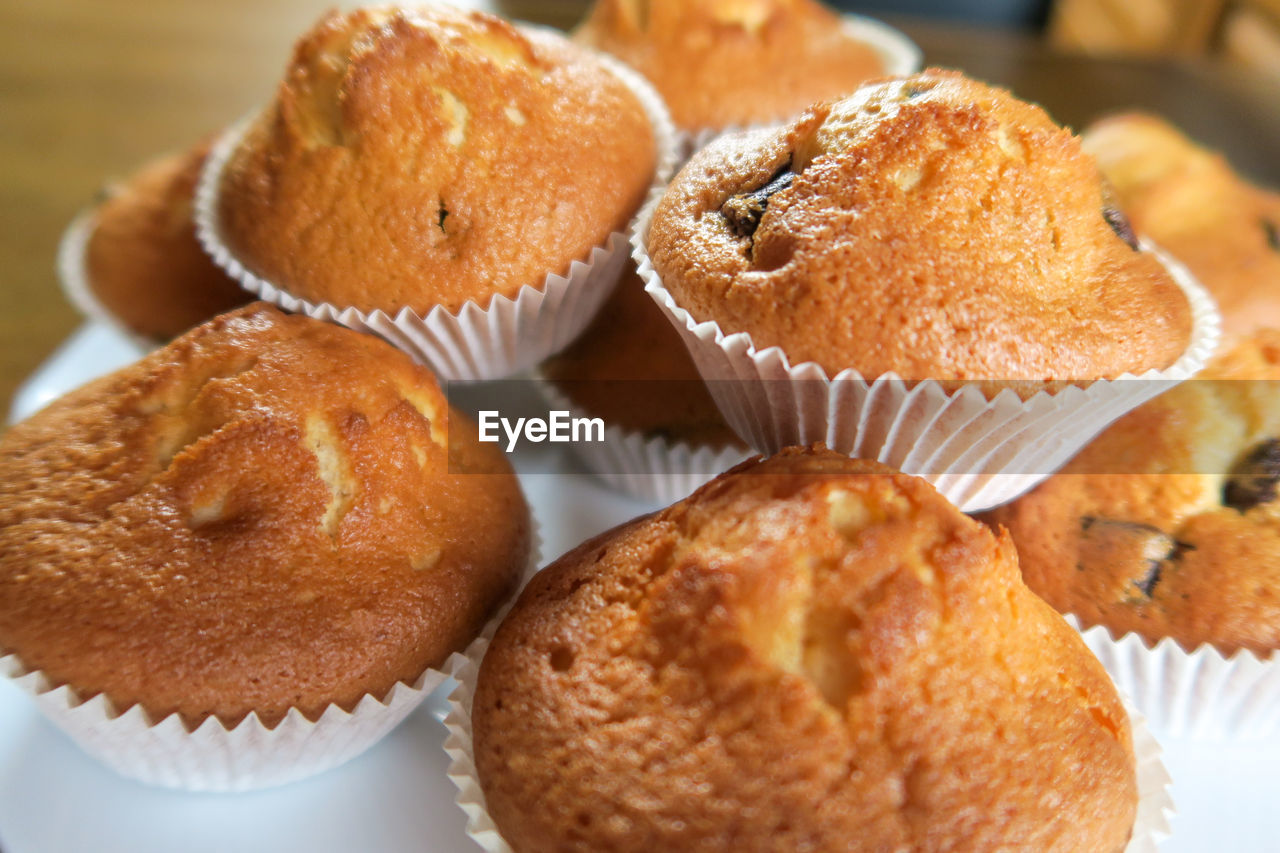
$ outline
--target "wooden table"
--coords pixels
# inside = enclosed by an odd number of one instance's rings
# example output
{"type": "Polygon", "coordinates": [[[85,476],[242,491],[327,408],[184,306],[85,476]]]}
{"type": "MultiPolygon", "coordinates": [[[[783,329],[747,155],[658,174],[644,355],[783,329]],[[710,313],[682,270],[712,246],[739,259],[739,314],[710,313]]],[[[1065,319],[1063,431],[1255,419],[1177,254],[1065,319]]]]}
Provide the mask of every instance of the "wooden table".
{"type": "MultiPolygon", "coordinates": [[[[269,96],[295,36],[332,3],[327,0],[223,0],[217,3],[173,3],[156,0],[9,0],[0,7],[0,266],[8,309],[0,313],[0,402],[6,406],[16,386],[81,322],[60,292],[54,272],[54,253],[61,230],[106,180],[126,174],[153,155],[180,148],[254,108],[269,96]]],[[[1226,149],[1241,167],[1263,180],[1280,185],[1280,162],[1272,154],[1280,144],[1280,111],[1275,82],[1192,62],[1102,62],[1052,55],[1036,41],[1014,35],[896,22],[919,41],[930,63],[959,67],[1044,103],[1060,119],[1078,126],[1102,110],[1142,104],[1163,111],[1208,142],[1226,149]]],[[[500,4],[514,15],[564,26],[574,21],[582,0],[506,0],[500,4]]]]}

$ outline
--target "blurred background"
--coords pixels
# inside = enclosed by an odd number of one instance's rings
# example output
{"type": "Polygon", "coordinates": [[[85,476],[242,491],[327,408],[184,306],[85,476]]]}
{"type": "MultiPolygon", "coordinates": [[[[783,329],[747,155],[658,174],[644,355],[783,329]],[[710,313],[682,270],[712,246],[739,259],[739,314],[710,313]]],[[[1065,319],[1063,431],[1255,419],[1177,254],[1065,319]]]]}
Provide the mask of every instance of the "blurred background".
{"type": "MultiPolygon", "coordinates": [[[[293,41],[331,2],[312,0],[4,0],[0,5],[0,273],[6,301],[0,317],[0,403],[6,408],[15,389],[81,322],[56,284],[54,258],[60,232],[107,180],[127,174],[157,154],[178,150],[255,108],[269,97],[293,41]]],[[[1163,113],[1205,143],[1226,150],[1238,168],[1260,181],[1280,186],[1280,161],[1273,155],[1280,142],[1280,0],[868,0],[831,4],[884,18],[922,46],[928,64],[957,67],[1042,103],[1056,118],[1077,128],[1105,111],[1140,106],[1163,113]]],[[[569,28],[583,15],[586,0],[496,0],[491,4],[509,16],[569,28]]]]}

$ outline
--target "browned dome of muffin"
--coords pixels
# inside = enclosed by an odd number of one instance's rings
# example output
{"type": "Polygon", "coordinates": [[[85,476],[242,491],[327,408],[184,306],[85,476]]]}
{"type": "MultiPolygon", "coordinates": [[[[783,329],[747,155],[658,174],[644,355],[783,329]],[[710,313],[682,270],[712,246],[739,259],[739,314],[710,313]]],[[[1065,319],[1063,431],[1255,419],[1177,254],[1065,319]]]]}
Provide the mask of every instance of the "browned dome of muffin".
{"type": "Polygon", "coordinates": [[[1131,113],[1113,116],[1091,125],[1082,136],[1082,146],[1095,157],[1114,189],[1117,202],[1129,216],[1135,228],[1180,259],[1213,294],[1222,313],[1224,332],[1245,334],[1263,327],[1280,327],[1280,194],[1255,187],[1236,174],[1223,156],[1200,147],[1162,119],[1147,114],[1131,113]]]}
{"type": "Polygon", "coordinates": [[[166,341],[219,313],[246,303],[251,297],[210,259],[197,240],[192,212],[195,186],[210,147],[206,141],[187,152],[154,161],[111,191],[107,199],[97,208],[85,251],[84,266],[88,285],[99,303],[123,324],[141,336],[166,341]]]}
{"type": "Polygon", "coordinates": [[[677,303],[700,321],[715,320],[726,333],[748,332],[757,348],[780,346],[793,364],[814,361],[831,374],[850,367],[869,378],[893,371],[905,380],[1026,380],[1085,381],[1169,367],[1186,349],[1192,317],[1187,299],[1156,257],[1137,248],[1121,217],[1105,206],[1098,169],[1069,132],[1055,125],[1042,109],[954,72],[933,70],[912,77],[865,86],[849,99],[816,107],[790,127],[726,137],[702,150],[676,177],[657,208],[647,242],[653,264],[677,303]]]}
{"type": "Polygon", "coordinates": [[[530,550],[530,519],[517,480],[499,452],[474,442],[474,428],[450,410],[431,374],[381,340],[300,316],[287,316],[259,303],[215,319],[134,364],[70,394],[9,431],[0,442],[0,647],[85,697],[104,692],[120,709],[139,703],[155,718],[177,711],[189,725],[213,715],[230,725],[253,711],[271,725],[293,708],[314,719],[331,703],[350,709],[366,692],[382,697],[397,681],[410,681],[468,643],[518,580],[530,550]]]}
{"type": "Polygon", "coordinates": [[[546,274],[563,272],[628,222],[651,182],[657,149],[648,116],[636,95],[593,54],[544,29],[518,29],[490,15],[439,8],[397,9],[388,7],[329,14],[299,41],[275,100],[233,153],[222,179],[219,212],[223,238],[249,270],[306,300],[394,313],[405,306],[424,314],[437,304],[455,312],[470,300],[486,308],[495,293],[513,298],[524,285],[542,287],[546,274]]]}
{"type": "Polygon", "coordinates": [[[843,26],[840,15],[815,0],[598,0],[575,34],[576,39],[619,57],[649,78],[666,101],[678,127],[694,130],[779,120],[797,114],[814,102],[847,94],[869,79],[885,73],[882,56],[843,26]]]}
{"type": "Polygon", "coordinates": [[[1059,611],[1075,614],[1086,626],[1103,625],[1116,635],[1135,632],[1152,644],[1168,636],[1188,650],[1209,642],[1227,654],[1243,647],[1267,656],[1280,646],[1280,504],[1276,490],[1280,469],[1280,330],[1260,330],[1255,336],[1239,340],[1211,362],[1201,374],[1126,415],[1097,438],[1056,475],[1020,499],[985,516],[990,523],[1006,526],[1015,541],[1026,583],[1059,611]]]}
{"type": "Polygon", "coordinates": [[[644,291],[644,283],[629,265],[611,296],[584,334],[574,344],[543,366],[543,375],[575,404],[587,412],[623,429],[696,445],[717,446],[743,445],[740,439],[725,423],[682,340],[660,309],[644,291]]]}
{"type": "Polygon", "coordinates": [[[534,578],[498,631],[480,670],[472,717],[477,768],[488,810],[514,850],[986,850],[1121,851],[1132,832],[1137,796],[1130,727],[1114,687],[1074,630],[1020,582],[1013,545],[960,513],[923,481],[827,451],[793,448],[767,460],[746,462],[672,507],[610,531],[573,550],[534,578]]]}

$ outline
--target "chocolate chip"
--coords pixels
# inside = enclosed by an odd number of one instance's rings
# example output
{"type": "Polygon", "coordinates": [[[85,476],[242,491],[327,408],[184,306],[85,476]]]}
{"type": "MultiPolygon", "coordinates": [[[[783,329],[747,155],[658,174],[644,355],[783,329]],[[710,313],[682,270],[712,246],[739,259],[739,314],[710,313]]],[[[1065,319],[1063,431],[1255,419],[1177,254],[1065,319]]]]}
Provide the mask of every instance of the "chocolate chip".
{"type": "Polygon", "coordinates": [[[1139,247],[1138,239],[1126,215],[1117,207],[1107,203],[1102,210],[1103,218],[1115,233],[1119,237],[1132,249],[1137,251],[1139,247]]]}
{"type": "Polygon", "coordinates": [[[1223,490],[1223,504],[1243,513],[1257,505],[1274,501],[1277,493],[1277,483],[1280,479],[1280,440],[1270,438],[1253,447],[1232,467],[1223,490]]]}
{"type": "Polygon", "coordinates": [[[1267,243],[1272,250],[1280,251],[1280,229],[1275,222],[1263,218],[1260,223],[1266,236],[1267,243]]]}
{"type": "Polygon", "coordinates": [[[1081,518],[1082,539],[1078,569],[1086,569],[1090,566],[1123,565],[1141,565],[1146,567],[1143,576],[1130,582],[1147,600],[1153,596],[1156,586],[1161,582],[1165,568],[1195,546],[1178,540],[1159,528],[1149,524],[1087,516],[1081,518]]]}
{"type": "Polygon", "coordinates": [[[795,177],[789,161],[761,188],[733,196],[726,200],[720,209],[735,234],[741,237],[752,237],[758,227],[770,199],[773,195],[790,187],[795,177]]]}

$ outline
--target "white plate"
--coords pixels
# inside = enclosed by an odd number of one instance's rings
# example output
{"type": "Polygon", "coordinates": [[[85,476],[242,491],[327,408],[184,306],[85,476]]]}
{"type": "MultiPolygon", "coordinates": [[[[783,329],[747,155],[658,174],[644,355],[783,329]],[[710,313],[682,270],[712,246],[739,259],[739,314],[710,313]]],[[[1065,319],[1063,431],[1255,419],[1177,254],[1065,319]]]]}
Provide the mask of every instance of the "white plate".
{"type": "MultiPolygon", "coordinates": [[[[401,853],[412,850],[470,853],[477,849],[465,836],[463,814],[453,803],[454,788],[446,777],[442,690],[377,747],[349,764],[314,779],[270,791],[236,795],[194,795],[147,788],[119,778],[89,759],[37,713],[32,703],[13,686],[0,681],[0,845],[5,853],[128,853],[300,851],[311,853],[401,853]]],[[[1178,814],[1173,823],[1174,835],[1160,849],[1168,853],[1280,851],[1280,739],[1250,744],[1205,744],[1165,741],[1167,767],[1173,775],[1178,814]]],[[[539,517],[547,555],[556,556],[584,539],[653,507],[617,496],[584,476],[566,473],[569,463],[554,449],[543,447],[532,453],[522,451],[514,458],[529,499],[539,517]]],[[[134,359],[136,346],[108,327],[89,324],[81,328],[22,388],[14,401],[14,414],[21,417],[87,379],[134,359]]],[[[537,405],[537,401],[503,401],[503,407],[537,405]]]]}

